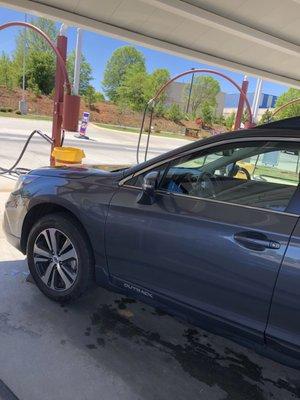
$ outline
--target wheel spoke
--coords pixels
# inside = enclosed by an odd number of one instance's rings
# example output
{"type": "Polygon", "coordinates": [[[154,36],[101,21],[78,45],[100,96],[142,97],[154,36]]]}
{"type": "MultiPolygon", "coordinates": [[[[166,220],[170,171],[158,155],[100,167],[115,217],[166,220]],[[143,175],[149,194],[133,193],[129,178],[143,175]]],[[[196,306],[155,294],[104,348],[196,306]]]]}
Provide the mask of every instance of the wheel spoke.
{"type": "Polygon", "coordinates": [[[57,246],[56,233],[56,229],[52,228],[48,229],[50,240],[52,250],[54,254],[57,254],[57,246]]]}
{"type": "Polygon", "coordinates": [[[57,272],[58,271],[54,268],[56,264],[54,264],[53,269],[53,271],[50,284],[50,288],[55,290],[54,282],[55,280],[55,275],[57,272]]]}
{"type": "MultiPolygon", "coordinates": [[[[43,276],[41,276],[42,281],[48,286],[49,286],[48,284],[50,276],[54,268],[55,264],[54,262],[50,262],[43,276]]],[[[54,272],[52,275],[52,282],[53,280],[54,272]]]]}
{"type": "Polygon", "coordinates": [[[71,241],[66,237],[66,239],[58,254],[61,255],[62,255],[65,250],[71,245],[71,241]]]}
{"type": "Polygon", "coordinates": [[[51,253],[53,251],[49,238],[48,234],[48,230],[44,230],[46,231],[41,232],[41,234],[44,238],[46,242],[48,248],[51,253]]]}
{"type": "Polygon", "coordinates": [[[77,258],[76,253],[74,248],[72,247],[70,250],[60,256],[59,259],[61,261],[65,261],[71,259],[77,258]]]}
{"type": "Polygon", "coordinates": [[[71,286],[71,285],[73,282],[74,281],[69,278],[69,277],[64,271],[61,267],[59,264],[57,267],[57,273],[59,274],[65,285],[65,289],[66,289],[71,286]]]}
{"type": "Polygon", "coordinates": [[[37,246],[39,245],[35,244],[34,247],[34,253],[46,258],[49,259],[53,256],[48,252],[37,246]]]}
{"type": "Polygon", "coordinates": [[[34,261],[37,262],[45,262],[49,263],[49,258],[51,257],[34,257],[34,261]]]}
{"type": "Polygon", "coordinates": [[[60,264],[61,269],[65,272],[65,274],[69,277],[74,281],[76,277],[77,273],[77,271],[72,269],[70,266],[70,268],[65,266],[61,263],[60,264]]]}

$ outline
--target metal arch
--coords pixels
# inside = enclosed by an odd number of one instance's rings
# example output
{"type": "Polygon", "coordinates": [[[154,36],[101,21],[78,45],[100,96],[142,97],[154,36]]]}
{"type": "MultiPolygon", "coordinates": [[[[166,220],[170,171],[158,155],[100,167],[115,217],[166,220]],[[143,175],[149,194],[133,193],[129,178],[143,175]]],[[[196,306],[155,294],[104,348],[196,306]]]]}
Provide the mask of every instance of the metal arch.
{"type": "MultiPolygon", "coordinates": [[[[240,93],[244,100],[247,108],[249,120],[248,118],[248,126],[251,127],[253,123],[253,118],[250,104],[248,100],[246,95],[241,88],[235,81],[224,74],[220,72],[214,70],[206,69],[192,69],[183,72],[179,74],[172,78],[168,81],[161,87],[153,98],[148,101],[144,110],[142,122],[138,140],[137,149],[136,155],[137,163],[139,163],[139,155],[141,139],[145,121],[147,111],[150,105],[153,105],[157,99],[161,94],[171,83],[180,78],[187,75],[195,73],[204,73],[217,75],[225,79],[231,83],[240,93]]],[[[147,156],[149,144],[150,133],[151,127],[149,127],[146,147],[145,152],[145,162],[147,156]]],[[[152,120],[153,108],[150,116],[150,120],[152,120]]]]}
{"type": "Polygon", "coordinates": [[[66,86],[67,92],[69,94],[71,94],[71,87],[66,67],[65,63],[60,53],[49,37],[40,29],[32,24],[26,22],[18,21],[13,21],[0,25],[0,31],[7,28],[17,26],[21,26],[32,29],[33,30],[42,36],[45,40],[50,46],[52,48],[56,55],[63,75],[66,86]]]}
{"type": "Polygon", "coordinates": [[[273,112],[271,118],[273,117],[279,112],[286,107],[295,103],[300,102],[300,98],[296,98],[298,99],[294,99],[289,101],[278,108],[273,112]]]}

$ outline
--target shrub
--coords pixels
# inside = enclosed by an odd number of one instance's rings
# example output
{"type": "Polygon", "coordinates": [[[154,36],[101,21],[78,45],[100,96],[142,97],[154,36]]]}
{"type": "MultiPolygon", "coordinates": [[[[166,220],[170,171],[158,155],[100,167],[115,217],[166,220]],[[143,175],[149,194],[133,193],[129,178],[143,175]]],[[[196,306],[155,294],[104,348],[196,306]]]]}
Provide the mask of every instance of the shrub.
{"type": "Polygon", "coordinates": [[[178,122],[184,118],[184,115],[179,105],[174,103],[170,107],[166,109],[165,114],[164,116],[168,119],[169,119],[175,122],[178,122]]]}
{"type": "Polygon", "coordinates": [[[232,113],[225,118],[225,125],[227,129],[228,130],[232,130],[233,125],[235,120],[235,114],[234,112],[232,113]]]}

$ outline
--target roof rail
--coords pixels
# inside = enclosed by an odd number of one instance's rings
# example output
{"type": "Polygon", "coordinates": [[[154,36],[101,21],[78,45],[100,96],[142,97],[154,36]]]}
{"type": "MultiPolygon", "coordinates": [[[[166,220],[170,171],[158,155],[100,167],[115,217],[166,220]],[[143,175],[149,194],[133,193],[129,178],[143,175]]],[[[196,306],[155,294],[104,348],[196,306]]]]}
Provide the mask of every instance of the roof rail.
{"type": "Polygon", "coordinates": [[[274,121],[264,124],[260,125],[258,125],[253,129],[283,129],[300,130],[300,117],[290,117],[292,118],[281,119],[283,120],[274,121]]]}

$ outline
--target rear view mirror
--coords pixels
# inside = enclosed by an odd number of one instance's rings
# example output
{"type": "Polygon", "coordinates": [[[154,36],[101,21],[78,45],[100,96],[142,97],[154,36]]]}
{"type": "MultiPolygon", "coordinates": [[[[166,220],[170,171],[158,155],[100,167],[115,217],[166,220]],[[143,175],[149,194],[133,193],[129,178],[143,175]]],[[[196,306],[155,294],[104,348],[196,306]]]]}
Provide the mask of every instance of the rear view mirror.
{"type": "Polygon", "coordinates": [[[234,149],[226,149],[228,150],[223,150],[215,153],[216,155],[221,156],[229,156],[233,155],[234,151],[234,149]]]}
{"type": "Polygon", "coordinates": [[[144,176],[144,179],[142,185],[142,193],[139,194],[137,201],[140,204],[150,205],[154,203],[155,201],[155,190],[157,189],[158,179],[158,171],[151,171],[144,176]]]}

